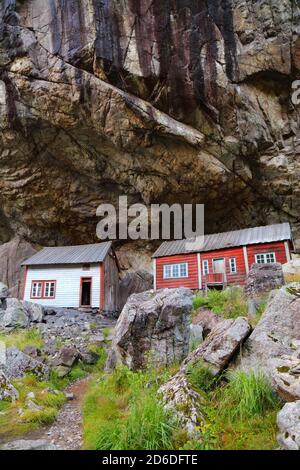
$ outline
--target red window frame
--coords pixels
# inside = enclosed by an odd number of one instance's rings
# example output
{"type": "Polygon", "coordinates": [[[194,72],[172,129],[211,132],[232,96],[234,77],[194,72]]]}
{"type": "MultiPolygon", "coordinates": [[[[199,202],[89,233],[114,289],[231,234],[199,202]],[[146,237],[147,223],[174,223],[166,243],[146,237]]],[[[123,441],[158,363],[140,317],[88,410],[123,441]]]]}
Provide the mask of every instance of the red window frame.
{"type": "Polygon", "coordinates": [[[51,300],[56,298],[56,280],[32,280],[31,284],[30,299],[51,299],[51,300]],[[32,293],[33,291],[33,287],[34,283],[41,283],[42,285],[42,291],[41,296],[37,297],[33,297],[32,293]],[[54,296],[48,297],[50,296],[45,297],[45,284],[48,283],[54,283],[54,296]]]}

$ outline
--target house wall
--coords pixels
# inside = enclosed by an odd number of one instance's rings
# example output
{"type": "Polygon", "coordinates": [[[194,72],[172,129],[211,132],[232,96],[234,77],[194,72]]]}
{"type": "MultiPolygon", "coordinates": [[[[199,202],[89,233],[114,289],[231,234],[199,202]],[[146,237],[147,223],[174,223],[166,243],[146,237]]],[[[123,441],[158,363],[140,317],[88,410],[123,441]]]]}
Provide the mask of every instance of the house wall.
{"type": "MultiPolygon", "coordinates": [[[[197,258],[197,254],[185,254],[162,257],[156,259],[156,289],[168,287],[170,288],[181,287],[187,287],[193,289],[199,289],[197,258]],[[163,266],[166,264],[180,263],[187,261],[189,277],[186,278],[163,280],[163,266]]],[[[243,247],[231,248],[200,253],[200,264],[202,283],[202,287],[205,288],[205,279],[203,275],[202,260],[207,260],[209,264],[209,273],[213,273],[213,259],[218,258],[225,258],[227,284],[244,285],[247,275],[247,271],[244,256],[243,247]],[[230,273],[229,259],[233,257],[236,258],[237,273],[230,273]]],[[[262,253],[274,252],[278,263],[285,264],[287,260],[284,241],[280,242],[268,243],[247,246],[247,254],[249,270],[255,261],[255,254],[262,253]]]]}
{"type": "Polygon", "coordinates": [[[203,277],[202,264],[203,260],[208,260],[209,266],[209,273],[213,273],[213,259],[221,258],[225,258],[226,275],[227,283],[232,284],[240,285],[244,283],[247,275],[246,270],[243,251],[243,247],[239,247],[237,248],[233,248],[208,252],[201,253],[201,272],[203,277]],[[230,273],[229,258],[236,258],[237,273],[230,273]]]}
{"type": "Polygon", "coordinates": [[[57,307],[69,307],[78,308],[80,303],[80,289],[81,277],[92,277],[92,307],[99,308],[100,302],[100,268],[99,264],[92,264],[89,270],[83,270],[82,265],[46,266],[29,266],[27,271],[24,295],[24,300],[30,301],[42,305],[57,307]],[[56,280],[56,295],[54,299],[30,299],[32,281],[41,281],[43,280],[56,280]]]}
{"type": "Polygon", "coordinates": [[[287,260],[285,248],[284,241],[279,241],[281,242],[277,242],[264,244],[251,245],[247,246],[247,251],[249,263],[249,268],[251,268],[252,264],[255,263],[255,254],[261,253],[265,253],[274,252],[276,257],[276,262],[283,264],[284,264],[289,260],[287,260]]]}
{"type": "Polygon", "coordinates": [[[187,254],[170,256],[158,258],[156,260],[156,288],[168,288],[185,287],[193,289],[199,289],[198,272],[197,254],[192,254],[187,254]],[[163,266],[166,264],[172,264],[181,263],[186,261],[188,264],[188,278],[172,279],[163,280],[163,266]]]}
{"type": "Polygon", "coordinates": [[[117,265],[114,257],[114,253],[112,252],[106,256],[105,262],[103,266],[104,276],[104,293],[102,301],[102,305],[104,305],[104,310],[108,313],[118,312],[120,309],[119,282],[119,273],[117,265]]]}

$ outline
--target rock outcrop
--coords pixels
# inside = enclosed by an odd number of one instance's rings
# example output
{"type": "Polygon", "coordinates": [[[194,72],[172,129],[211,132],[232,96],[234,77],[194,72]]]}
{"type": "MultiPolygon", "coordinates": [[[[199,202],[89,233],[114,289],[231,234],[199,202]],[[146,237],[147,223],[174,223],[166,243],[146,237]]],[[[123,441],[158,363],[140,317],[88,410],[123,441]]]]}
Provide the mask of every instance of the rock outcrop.
{"type": "Polygon", "coordinates": [[[263,315],[245,344],[240,366],[247,370],[259,368],[263,370],[269,375],[270,371],[270,360],[279,359],[283,356],[293,356],[297,348],[295,344],[300,341],[300,299],[297,295],[297,291],[300,290],[300,284],[295,283],[288,286],[284,286],[280,289],[273,292],[263,315]]]}
{"type": "Polygon", "coordinates": [[[218,324],[224,320],[221,315],[214,314],[213,312],[206,308],[201,307],[195,313],[193,317],[193,322],[198,325],[202,327],[203,331],[203,338],[206,338],[217,325],[218,324]]]}
{"type": "Polygon", "coordinates": [[[199,393],[194,390],[185,374],[179,371],[175,376],[171,378],[168,382],[161,386],[158,391],[158,397],[164,405],[165,409],[173,413],[177,418],[181,426],[186,430],[190,437],[195,437],[195,434],[199,433],[198,428],[205,423],[204,415],[201,409],[201,405],[204,401],[204,399],[199,393]]]}
{"type": "Polygon", "coordinates": [[[8,379],[2,370],[0,370],[0,401],[4,400],[9,401],[13,401],[19,398],[19,394],[18,392],[8,379]]]}
{"type": "Polygon", "coordinates": [[[29,326],[30,320],[24,307],[22,302],[17,299],[13,298],[7,298],[5,301],[5,309],[0,309],[0,328],[25,328],[29,326]]]}
{"type": "Polygon", "coordinates": [[[1,370],[2,370],[7,378],[10,379],[22,378],[26,373],[32,373],[36,375],[40,378],[44,378],[48,375],[49,370],[45,364],[40,361],[29,356],[25,354],[16,347],[9,347],[6,352],[6,362],[0,365],[1,370]]]}
{"type": "Polygon", "coordinates": [[[120,297],[119,304],[122,309],[126,303],[127,299],[133,294],[147,291],[153,289],[153,275],[146,271],[140,270],[142,271],[130,272],[126,273],[126,274],[120,282],[120,288],[119,293],[120,297]]]}
{"type": "Polygon", "coordinates": [[[155,364],[167,365],[180,362],[188,355],[192,304],[192,292],[185,288],[165,289],[157,291],[150,291],[132,295],[128,300],[117,322],[111,350],[106,367],[111,368],[118,362],[122,362],[132,369],[140,369],[146,366],[148,361],[155,364]]]}
{"type": "Polygon", "coordinates": [[[295,222],[295,238],[299,240],[299,132],[300,110],[292,101],[291,84],[300,70],[299,2],[285,0],[273,6],[267,0],[230,0],[170,2],[95,1],[25,0],[21,2],[6,0],[0,4],[0,153],[1,164],[0,185],[0,241],[7,242],[15,235],[40,244],[63,244],[91,241],[97,224],[96,209],[101,202],[116,202],[119,194],[127,193],[130,202],[201,202],[206,204],[206,227],[209,232],[283,220],[295,222]]]}
{"type": "Polygon", "coordinates": [[[279,431],[277,438],[279,444],[282,449],[287,450],[300,450],[300,400],[293,403],[289,403],[285,404],[281,411],[277,414],[277,424],[279,431]]]}
{"type": "Polygon", "coordinates": [[[207,337],[203,343],[194,351],[190,353],[183,363],[181,371],[185,372],[188,365],[201,360],[209,369],[213,375],[219,374],[229,363],[242,344],[249,335],[251,331],[251,327],[245,317],[239,317],[236,319],[231,319],[225,320],[217,325],[207,337]]]}

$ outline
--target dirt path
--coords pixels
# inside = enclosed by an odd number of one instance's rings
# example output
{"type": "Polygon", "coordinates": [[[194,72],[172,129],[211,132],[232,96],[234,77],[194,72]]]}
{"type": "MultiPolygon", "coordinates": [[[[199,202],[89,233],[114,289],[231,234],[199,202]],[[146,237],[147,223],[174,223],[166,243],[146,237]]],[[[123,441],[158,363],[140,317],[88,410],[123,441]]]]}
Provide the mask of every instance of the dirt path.
{"type": "Polygon", "coordinates": [[[29,440],[40,439],[45,440],[63,450],[81,450],[83,443],[83,420],[81,412],[81,404],[89,382],[90,377],[78,381],[68,387],[65,391],[68,394],[74,394],[74,399],[67,401],[67,402],[60,411],[55,422],[50,427],[44,428],[32,432],[24,438],[29,440]]]}

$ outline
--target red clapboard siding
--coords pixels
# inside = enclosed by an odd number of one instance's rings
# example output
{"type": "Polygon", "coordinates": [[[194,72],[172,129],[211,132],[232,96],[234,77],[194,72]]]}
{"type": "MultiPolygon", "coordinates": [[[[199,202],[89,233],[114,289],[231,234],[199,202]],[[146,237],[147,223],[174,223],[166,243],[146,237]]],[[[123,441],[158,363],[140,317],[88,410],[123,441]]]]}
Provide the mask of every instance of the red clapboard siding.
{"type": "Polygon", "coordinates": [[[261,253],[274,252],[276,257],[276,262],[284,264],[288,261],[286,254],[284,240],[279,242],[267,243],[252,245],[247,246],[247,252],[248,256],[249,268],[251,268],[252,264],[255,263],[255,255],[261,253]]]}
{"type": "Polygon", "coordinates": [[[197,254],[187,254],[170,256],[158,258],[156,260],[156,288],[168,288],[185,287],[193,289],[199,289],[198,278],[198,271],[197,254]],[[163,280],[163,265],[168,264],[182,263],[183,262],[188,263],[188,278],[171,279],[163,280]]]}
{"type": "Polygon", "coordinates": [[[237,248],[231,248],[201,253],[201,271],[203,276],[202,264],[203,260],[207,260],[209,264],[209,273],[213,273],[213,259],[221,258],[225,258],[227,284],[243,284],[246,278],[246,269],[244,259],[243,250],[242,246],[237,248]],[[236,258],[237,273],[230,273],[229,258],[236,258]]]}

